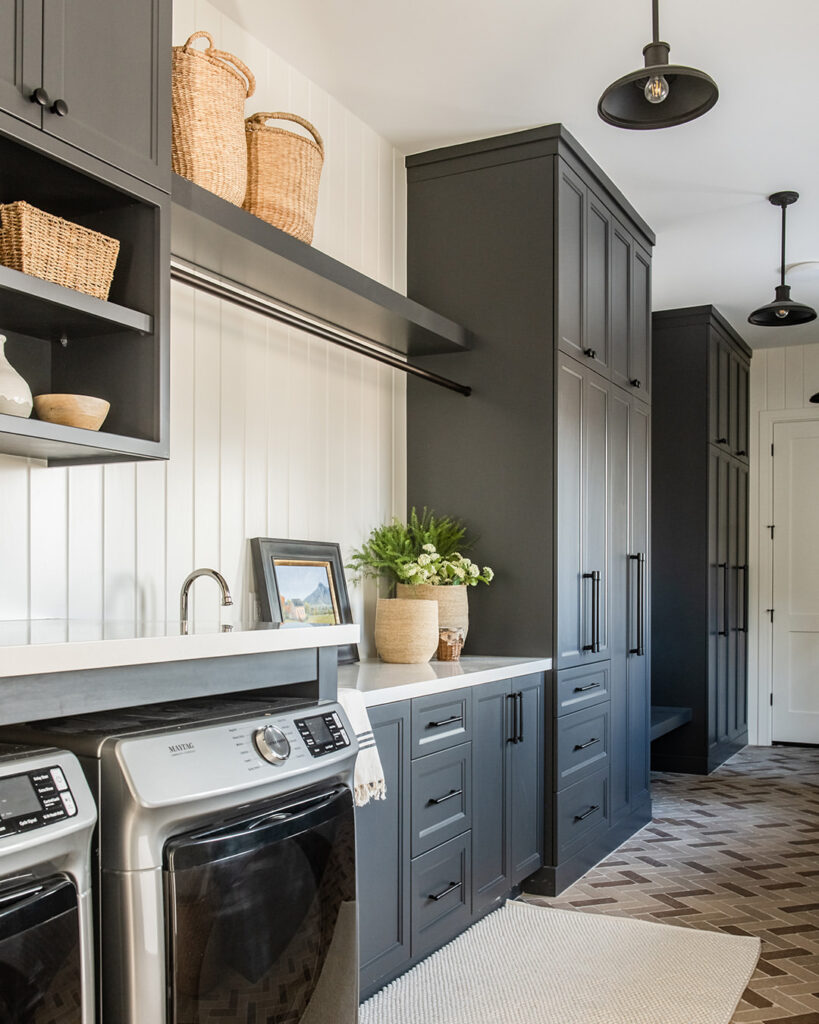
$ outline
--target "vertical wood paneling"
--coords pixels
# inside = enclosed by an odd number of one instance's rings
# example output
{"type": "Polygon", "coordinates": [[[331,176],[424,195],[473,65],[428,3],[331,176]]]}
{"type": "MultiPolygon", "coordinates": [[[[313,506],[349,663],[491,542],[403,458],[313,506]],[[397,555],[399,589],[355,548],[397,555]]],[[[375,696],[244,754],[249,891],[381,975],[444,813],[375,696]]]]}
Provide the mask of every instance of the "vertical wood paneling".
{"type": "Polygon", "coordinates": [[[804,380],[804,364],[803,360],[804,346],[792,346],[785,349],[785,408],[799,408],[803,406],[804,392],[803,384],[804,380]]]}
{"type": "Polygon", "coordinates": [[[804,365],[803,396],[802,405],[808,405],[811,396],[819,392],[819,344],[804,346],[804,365]]]}
{"type": "MultiPolygon", "coordinates": [[[[51,469],[20,459],[0,456],[0,618],[46,617],[119,620],[176,618],[180,584],[193,567],[212,566],[226,573],[236,604],[232,618],[252,617],[254,590],[248,540],[260,535],[339,541],[346,559],[374,524],[404,513],[406,497],[406,389],[404,375],[176,284],[171,294],[171,457],[168,463],[51,469]]],[[[403,157],[329,96],[205,0],[174,0],[174,43],[178,45],[199,28],[212,32],[218,47],[237,53],[257,74],[257,91],[246,110],[293,110],[313,121],[325,140],[326,151],[314,242],[316,247],[399,290],[405,290],[405,193],[403,157]]],[[[192,599],[195,624],[212,623],[220,618],[219,591],[210,581],[197,582],[192,599]]],[[[350,593],[356,620],[372,627],[376,588],[371,583],[350,593]]],[[[362,653],[373,653],[365,637],[362,653]]]]}
{"type": "Polygon", "coordinates": [[[785,408],[785,349],[771,349],[766,352],[766,409],[780,409],[785,408]]]}

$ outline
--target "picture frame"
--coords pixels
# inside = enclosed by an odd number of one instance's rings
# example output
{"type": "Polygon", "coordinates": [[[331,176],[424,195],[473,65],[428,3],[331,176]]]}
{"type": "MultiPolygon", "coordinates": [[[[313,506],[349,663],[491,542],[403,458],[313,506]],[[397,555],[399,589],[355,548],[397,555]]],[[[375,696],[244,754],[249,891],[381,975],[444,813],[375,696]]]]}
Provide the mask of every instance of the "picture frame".
{"type": "MultiPolygon", "coordinates": [[[[277,623],[282,627],[330,624],[349,624],[353,622],[340,547],[338,543],[256,537],[251,539],[251,552],[262,621],[277,623]]],[[[339,645],[338,664],[347,664],[359,661],[357,644],[339,645]]]]}

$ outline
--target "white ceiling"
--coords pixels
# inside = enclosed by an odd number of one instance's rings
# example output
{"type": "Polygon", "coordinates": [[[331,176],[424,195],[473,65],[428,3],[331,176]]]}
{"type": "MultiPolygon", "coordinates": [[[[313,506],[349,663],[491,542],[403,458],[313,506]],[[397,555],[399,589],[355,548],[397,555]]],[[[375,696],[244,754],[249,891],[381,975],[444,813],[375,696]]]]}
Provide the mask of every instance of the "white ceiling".
{"type": "Polygon", "coordinates": [[[660,35],[671,44],[671,61],[704,69],[716,79],[721,96],[714,110],[686,126],[633,133],[605,125],[595,113],[600,92],[612,81],[642,64],[641,50],[651,37],[650,0],[412,0],[216,0],[218,6],[406,153],[553,122],[563,122],[618,185],[658,235],[654,263],[654,308],[714,303],[753,347],[819,342],[819,321],[800,327],[759,329],[746,323],[749,311],[773,299],[778,271],[780,213],[765,200],[773,190],[796,189],[802,198],[788,213],[788,264],[817,260],[789,276],[794,299],[819,308],[819,129],[816,45],[819,38],[819,2],[811,0],[660,0],[660,35]]]}

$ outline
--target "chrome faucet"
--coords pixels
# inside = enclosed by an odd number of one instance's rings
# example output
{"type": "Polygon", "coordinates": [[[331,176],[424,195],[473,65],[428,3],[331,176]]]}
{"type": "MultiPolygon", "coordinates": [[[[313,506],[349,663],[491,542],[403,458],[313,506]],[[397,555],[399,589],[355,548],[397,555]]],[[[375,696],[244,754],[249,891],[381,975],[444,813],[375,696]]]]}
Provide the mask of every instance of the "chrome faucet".
{"type": "Polygon", "coordinates": [[[201,568],[195,570],[188,575],[183,583],[180,594],[180,631],[182,635],[188,635],[188,610],[189,592],[192,584],[199,576],[208,576],[213,578],[218,584],[222,592],[222,606],[230,606],[234,603],[226,580],[217,570],[208,568],[201,568]]]}

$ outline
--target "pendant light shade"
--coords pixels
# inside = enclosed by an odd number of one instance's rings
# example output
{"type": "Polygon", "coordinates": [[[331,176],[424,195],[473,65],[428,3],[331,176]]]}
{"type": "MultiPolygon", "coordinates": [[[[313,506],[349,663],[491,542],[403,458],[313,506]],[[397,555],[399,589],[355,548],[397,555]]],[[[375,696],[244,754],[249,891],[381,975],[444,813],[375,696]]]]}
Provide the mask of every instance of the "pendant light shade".
{"type": "Polygon", "coordinates": [[[616,127],[635,130],[646,130],[675,126],[698,118],[713,107],[719,96],[717,85],[709,75],[694,68],[669,64],[670,45],[659,40],[658,0],[652,0],[653,40],[643,50],[645,67],[618,79],[605,90],[598,103],[598,113],[603,120],[616,127]]]}
{"type": "Polygon", "coordinates": [[[797,201],[799,194],[793,191],[783,191],[769,195],[769,202],[782,208],[780,284],[776,287],[774,301],[763,306],[751,313],[747,320],[754,325],[775,327],[796,325],[813,321],[818,315],[812,307],[790,300],[790,288],[785,282],[786,208],[797,201]]]}

